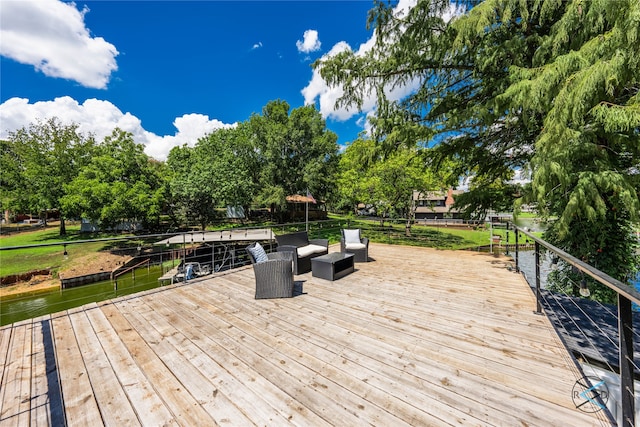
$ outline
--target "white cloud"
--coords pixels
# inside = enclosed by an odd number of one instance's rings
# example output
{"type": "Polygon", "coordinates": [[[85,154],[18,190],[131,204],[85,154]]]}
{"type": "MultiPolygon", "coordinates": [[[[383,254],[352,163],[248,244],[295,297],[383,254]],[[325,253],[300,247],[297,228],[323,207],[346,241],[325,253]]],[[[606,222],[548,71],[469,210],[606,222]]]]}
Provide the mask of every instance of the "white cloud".
{"type": "Polygon", "coordinates": [[[178,131],[173,135],[160,136],[147,132],[146,145],[145,152],[152,157],[161,160],[166,160],[168,154],[173,147],[187,144],[188,146],[193,147],[199,138],[217,129],[234,127],[238,124],[226,124],[216,119],[211,119],[206,115],[193,113],[184,115],[175,119],[173,124],[178,131]]]}
{"type": "Polygon", "coordinates": [[[32,65],[47,76],[73,80],[86,87],[102,89],[106,87],[111,75],[118,68],[115,58],[119,53],[116,48],[101,37],[92,37],[84,22],[84,15],[90,10],[86,7],[81,11],[77,10],[74,3],[66,3],[56,0],[23,0],[19,1],[2,1],[2,12],[0,16],[0,54],[21,63],[32,65]]]}
{"type": "Polygon", "coordinates": [[[255,50],[261,48],[263,46],[262,42],[257,42],[259,43],[255,43],[252,47],[251,50],[255,50]]]}
{"type": "MultiPolygon", "coordinates": [[[[319,109],[323,117],[344,121],[348,120],[355,116],[359,116],[357,123],[369,134],[370,128],[368,122],[363,118],[375,115],[377,106],[375,90],[369,91],[369,95],[363,99],[362,107],[359,111],[354,107],[348,108],[344,107],[336,108],[335,104],[337,99],[343,95],[342,87],[330,87],[320,75],[318,71],[314,69],[311,79],[306,87],[301,92],[307,105],[319,102],[319,109]]],[[[391,100],[400,100],[418,89],[420,85],[420,79],[416,79],[403,86],[387,89],[387,97],[391,100]]],[[[395,15],[405,14],[416,5],[416,0],[400,0],[394,10],[395,15]]],[[[376,36],[375,31],[370,38],[355,51],[355,56],[363,56],[375,46],[376,36]]],[[[330,51],[321,58],[321,60],[329,58],[345,50],[352,50],[348,43],[341,41],[332,47],[330,51]]],[[[444,13],[443,18],[447,21],[464,12],[464,7],[451,3],[448,10],[444,13]]]]}
{"type": "Polygon", "coordinates": [[[309,29],[304,32],[303,36],[303,40],[297,40],[296,44],[298,51],[302,53],[308,53],[320,50],[321,42],[319,41],[318,34],[317,30],[313,30],[309,29]]]}
{"type": "Polygon", "coordinates": [[[298,40],[296,43],[297,48],[300,53],[308,53],[320,50],[321,46],[321,43],[318,37],[318,31],[309,29],[304,32],[303,36],[303,40],[298,40]]]}
{"type": "Polygon", "coordinates": [[[169,151],[174,147],[186,144],[192,146],[196,143],[197,139],[217,129],[233,127],[237,124],[226,124],[220,121],[201,114],[186,114],[175,119],[173,123],[178,131],[173,135],[160,136],[145,130],[142,126],[141,120],[129,113],[124,113],[109,101],[90,99],[81,104],[72,98],[65,95],[52,101],[41,101],[30,104],[28,99],[20,98],[11,98],[0,105],[0,122],[3,126],[0,130],[0,138],[7,138],[9,133],[30,125],[40,120],[44,121],[52,117],[56,117],[64,124],[78,123],[78,131],[84,134],[92,133],[99,142],[112,133],[113,129],[117,127],[133,134],[135,142],[145,144],[145,152],[150,156],[159,160],[166,160],[169,151]]]}

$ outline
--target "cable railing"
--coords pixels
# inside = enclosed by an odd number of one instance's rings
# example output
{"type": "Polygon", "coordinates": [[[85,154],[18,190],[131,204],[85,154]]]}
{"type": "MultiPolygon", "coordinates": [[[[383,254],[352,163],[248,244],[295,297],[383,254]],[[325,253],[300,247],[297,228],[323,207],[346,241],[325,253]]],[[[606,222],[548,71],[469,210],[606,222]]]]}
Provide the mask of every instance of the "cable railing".
{"type": "Polygon", "coordinates": [[[268,252],[275,250],[274,235],[308,229],[311,237],[326,237],[340,234],[339,229],[345,223],[338,220],[323,220],[273,225],[242,226],[217,230],[176,232],[61,241],[15,246],[0,246],[0,257],[13,251],[20,253],[48,250],[50,254],[45,262],[57,267],[44,268],[33,272],[36,278],[30,280],[29,275],[17,274],[31,282],[41,282],[54,279],[55,274],[64,286],[41,289],[37,286],[26,286],[23,293],[1,296],[0,325],[11,323],[80,306],[89,303],[101,301],[173,283],[202,278],[209,274],[239,267],[250,263],[244,248],[253,241],[261,241],[268,252]],[[71,264],[73,258],[87,255],[89,246],[97,244],[102,248],[101,252],[108,253],[120,259],[117,265],[102,265],[84,273],[65,271],[64,276],[58,272],[60,265],[71,264]],[[198,274],[191,277],[185,274],[185,268],[189,263],[199,265],[198,274]],[[168,280],[159,280],[169,274],[168,280]],[[51,277],[43,279],[47,272],[51,277]]]}
{"type": "Polygon", "coordinates": [[[634,347],[638,348],[640,337],[633,327],[634,317],[638,320],[638,313],[633,311],[633,304],[640,304],[640,294],[633,286],[625,284],[536,236],[523,228],[510,224],[510,229],[515,231],[515,261],[516,271],[521,271],[520,266],[518,243],[520,234],[535,242],[535,272],[534,283],[530,283],[535,292],[536,300],[536,313],[547,315],[556,327],[561,337],[571,352],[583,362],[582,366],[588,368],[592,376],[587,387],[577,395],[600,408],[607,407],[620,425],[634,427],[636,415],[634,381],[640,374],[640,370],[634,358],[634,347]],[[553,257],[554,263],[560,260],[578,272],[589,277],[617,293],[617,306],[603,304],[587,298],[590,294],[586,280],[568,284],[583,297],[565,294],[542,288],[541,283],[541,264],[544,253],[553,257]],[[614,385],[619,385],[617,391],[608,389],[606,380],[601,380],[600,375],[611,379],[614,385]],[[597,370],[590,369],[594,365],[603,369],[597,370]]]}

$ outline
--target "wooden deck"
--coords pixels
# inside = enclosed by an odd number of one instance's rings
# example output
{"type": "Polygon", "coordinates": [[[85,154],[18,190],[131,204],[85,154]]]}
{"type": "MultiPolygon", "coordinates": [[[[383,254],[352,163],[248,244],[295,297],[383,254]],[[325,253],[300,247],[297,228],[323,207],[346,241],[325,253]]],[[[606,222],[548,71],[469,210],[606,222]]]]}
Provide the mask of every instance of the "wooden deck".
{"type": "Polygon", "coordinates": [[[196,426],[224,425],[373,426],[577,426],[610,425],[603,412],[588,414],[576,409],[570,396],[575,382],[581,375],[545,316],[533,314],[536,300],[522,277],[504,267],[507,260],[476,252],[457,252],[372,244],[369,252],[373,262],[357,265],[355,272],[333,283],[307,275],[296,276],[302,292],[290,299],[254,300],[254,271],[248,267],[76,309],[3,327],[0,331],[0,426],[78,425],[149,426],[175,425],[196,426]]]}

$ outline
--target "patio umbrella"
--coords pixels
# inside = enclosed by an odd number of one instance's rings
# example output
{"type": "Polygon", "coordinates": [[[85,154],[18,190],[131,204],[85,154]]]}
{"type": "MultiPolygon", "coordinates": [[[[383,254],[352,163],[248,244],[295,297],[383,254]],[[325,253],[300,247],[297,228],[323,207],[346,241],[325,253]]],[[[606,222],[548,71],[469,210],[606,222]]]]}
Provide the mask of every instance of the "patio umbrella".
{"type": "Polygon", "coordinates": [[[317,204],[316,200],[311,194],[307,188],[307,196],[297,194],[288,196],[286,198],[287,202],[294,203],[305,203],[306,228],[307,232],[309,228],[308,223],[308,204],[310,203],[317,204]]]}

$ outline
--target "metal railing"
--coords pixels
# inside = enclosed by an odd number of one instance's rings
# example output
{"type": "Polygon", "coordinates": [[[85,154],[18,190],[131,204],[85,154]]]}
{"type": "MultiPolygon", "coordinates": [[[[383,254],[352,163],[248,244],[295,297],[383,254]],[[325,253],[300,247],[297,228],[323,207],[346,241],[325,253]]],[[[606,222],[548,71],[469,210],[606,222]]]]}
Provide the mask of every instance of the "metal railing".
{"type": "Polygon", "coordinates": [[[535,279],[536,313],[542,313],[540,272],[541,248],[561,259],[566,263],[617,293],[618,325],[618,353],[622,418],[622,425],[631,427],[635,426],[634,358],[633,341],[633,316],[632,303],[640,304],[640,292],[629,286],[571,255],[514,224],[510,224],[509,228],[515,231],[515,259],[516,271],[520,271],[518,243],[520,233],[535,242],[535,279]]]}

